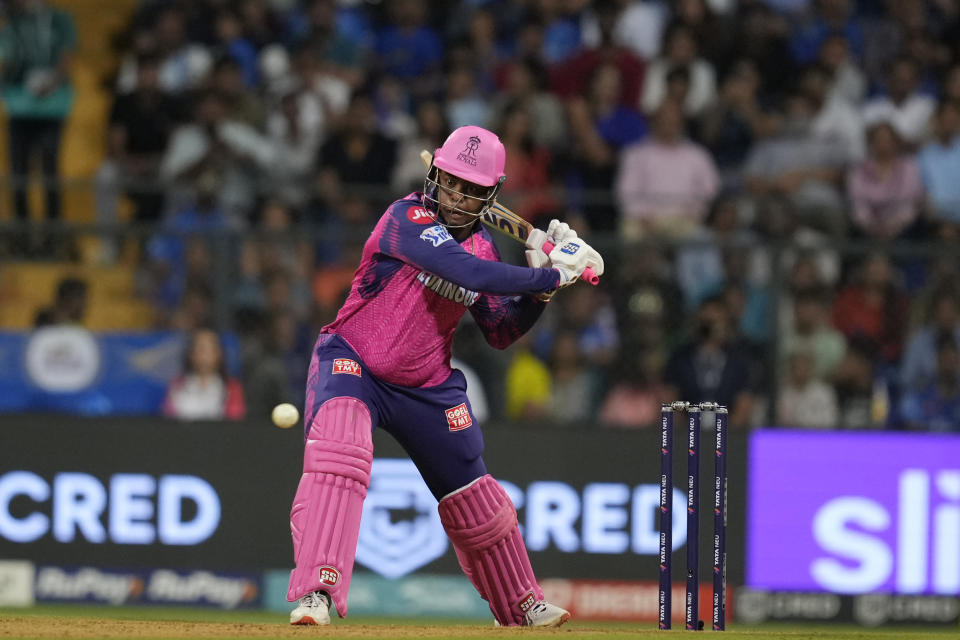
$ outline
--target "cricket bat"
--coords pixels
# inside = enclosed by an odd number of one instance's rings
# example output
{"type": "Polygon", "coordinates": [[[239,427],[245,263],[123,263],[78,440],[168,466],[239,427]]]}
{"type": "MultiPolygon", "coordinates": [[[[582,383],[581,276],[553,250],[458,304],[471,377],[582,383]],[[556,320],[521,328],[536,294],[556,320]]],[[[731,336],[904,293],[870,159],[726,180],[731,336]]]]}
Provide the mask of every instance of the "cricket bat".
{"type": "MultiPolygon", "coordinates": [[[[491,228],[521,243],[525,243],[529,234],[534,229],[533,225],[498,202],[494,202],[492,206],[482,215],[482,222],[491,228]]],[[[580,279],[594,285],[598,284],[599,278],[590,267],[586,267],[580,279]]],[[[422,150],[419,156],[427,169],[432,163],[432,154],[426,150],[422,150]]],[[[548,241],[543,244],[543,249],[548,255],[555,246],[548,241]]]]}

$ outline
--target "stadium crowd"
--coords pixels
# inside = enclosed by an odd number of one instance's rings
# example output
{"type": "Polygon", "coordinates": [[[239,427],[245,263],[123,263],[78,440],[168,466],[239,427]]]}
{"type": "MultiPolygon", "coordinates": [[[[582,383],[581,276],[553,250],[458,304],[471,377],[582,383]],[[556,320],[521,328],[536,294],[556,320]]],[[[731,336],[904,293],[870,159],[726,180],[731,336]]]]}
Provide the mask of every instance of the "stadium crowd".
{"type": "MultiPolygon", "coordinates": [[[[534,331],[506,353],[489,350],[469,322],[459,332],[454,352],[477,379],[492,418],[633,428],[655,425],[661,402],[682,399],[726,403],[735,427],[960,429],[960,0],[314,0],[143,0],[116,44],[123,60],[109,84],[114,94],[104,161],[96,176],[98,221],[115,223],[120,201],[132,203],[133,219],[161,229],[142,245],[141,292],[156,304],[157,326],[198,333],[216,322],[213,272],[229,270],[229,327],[241,336],[245,408],[265,415],[275,403],[301,397],[306,360],[318,328],[331,320],[346,293],[364,238],[388,202],[422,186],[421,149],[435,149],[451,128],[474,123],[497,131],[507,148],[507,175],[501,201],[541,228],[554,216],[566,220],[610,257],[601,287],[578,285],[558,295],[534,331]],[[241,241],[224,248],[216,238],[234,232],[241,241]]],[[[100,260],[116,261],[122,241],[103,242],[100,260]]],[[[519,249],[500,242],[506,256],[521,256],[519,249]]]]}

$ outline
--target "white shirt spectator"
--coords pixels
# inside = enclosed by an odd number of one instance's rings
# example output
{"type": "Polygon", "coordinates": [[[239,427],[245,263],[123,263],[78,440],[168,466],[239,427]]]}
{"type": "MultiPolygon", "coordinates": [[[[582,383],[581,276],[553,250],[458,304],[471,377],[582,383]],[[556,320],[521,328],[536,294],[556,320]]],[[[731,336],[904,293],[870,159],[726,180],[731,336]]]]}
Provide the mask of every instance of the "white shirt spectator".
{"type": "Polygon", "coordinates": [[[839,408],[837,399],[834,389],[828,384],[820,380],[812,379],[804,387],[786,386],[781,389],[778,398],[777,425],[784,427],[834,429],[839,428],[839,408]]]}
{"type": "Polygon", "coordinates": [[[930,96],[918,92],[914,92],[899,104],[894,103],[889,97],[885,96],[871,99],[864,105],[862,113],[864,123],[868,126],[875,123],[885,121],[890,122],[904,140],[913,145],[921,142],[927,137],[930,120],[936,108],[936,101],[930,96]]]}
{"type": "MultiPolygon", "coordinates": [[[[716,100],[716,78],[713,66],[704,60],[697,58],[689,66],[690,82],[684,105],[685,115],[689,117],[697,117],[716,100]]],[[[645,74],[641,104],[642,111],[649,114],[657,110],[666,96],[667,88],[667,75],[670,69],[670,62],[664,59],[657,59],[650,64],[645,74]]]]}

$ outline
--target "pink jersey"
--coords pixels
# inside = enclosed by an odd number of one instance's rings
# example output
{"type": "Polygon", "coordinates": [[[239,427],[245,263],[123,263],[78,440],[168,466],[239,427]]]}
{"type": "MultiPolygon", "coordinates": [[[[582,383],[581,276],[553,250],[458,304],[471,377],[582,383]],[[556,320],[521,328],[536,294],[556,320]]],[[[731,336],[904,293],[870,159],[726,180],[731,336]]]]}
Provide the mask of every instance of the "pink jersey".
{"type": "Polygon", "coordinates": [[[503,349],[531,328],[545,306],[534,295],[557,288],[559,279],[556,271],[503,264],[488,232],[480,226],[460,244],[423,204],[422,193],[413,193],[389,206],[368,239],[348,297],[335,321],[323,328],[321,333],[336,333],[346,340],[366,364],[369,371],[385,382],[412,387],[429,387],[442,383],[450,374],[451,346],[455,329],[465,311],[469,309],[491,345],[503,349]]]}

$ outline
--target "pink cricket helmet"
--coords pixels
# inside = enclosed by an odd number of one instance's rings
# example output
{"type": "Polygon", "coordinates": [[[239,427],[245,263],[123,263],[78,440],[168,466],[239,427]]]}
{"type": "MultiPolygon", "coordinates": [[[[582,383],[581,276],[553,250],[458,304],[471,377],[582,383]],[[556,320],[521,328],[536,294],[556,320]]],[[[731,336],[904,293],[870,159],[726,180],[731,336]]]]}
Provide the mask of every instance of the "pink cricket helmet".
{"type": "Polygon", "coordinates": [[[477,126],[463,126],[452,131],[441,147],[434,153],[434,166],[462,179],[486,187],[497,186],[505,177],[505,147],[495,133],[477,126]]]}

